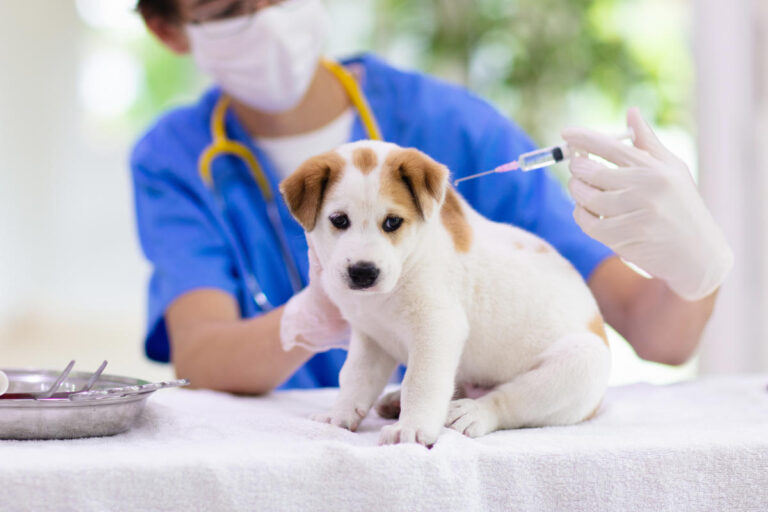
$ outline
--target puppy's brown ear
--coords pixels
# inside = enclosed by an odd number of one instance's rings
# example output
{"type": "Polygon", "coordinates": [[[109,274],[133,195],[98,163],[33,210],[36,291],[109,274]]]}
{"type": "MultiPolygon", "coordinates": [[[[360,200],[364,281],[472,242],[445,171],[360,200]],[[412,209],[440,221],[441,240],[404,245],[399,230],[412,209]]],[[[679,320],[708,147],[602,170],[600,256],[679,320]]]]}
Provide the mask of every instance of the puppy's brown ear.
{"type": "Polygon", "coordinates": [[[314,229],[324,198],[330,187],[340,179],[346,161],[334,150],[311,158],[304,162],[300,167],[284,180],[280,184],[279,188],[291,213],[308,233],[314,229]]]}
{"type": "Polygon", "coordinates": [[[442,204],[447,186],[448,172],[447,168],[420,151],[414,148],[396,150],[390,153],[385,163],[385,167],[389,175],[390,180],[398,181],[404,185],[415,207],[422,219],[428,217],[432,212],[434,208],[442,204]]]}

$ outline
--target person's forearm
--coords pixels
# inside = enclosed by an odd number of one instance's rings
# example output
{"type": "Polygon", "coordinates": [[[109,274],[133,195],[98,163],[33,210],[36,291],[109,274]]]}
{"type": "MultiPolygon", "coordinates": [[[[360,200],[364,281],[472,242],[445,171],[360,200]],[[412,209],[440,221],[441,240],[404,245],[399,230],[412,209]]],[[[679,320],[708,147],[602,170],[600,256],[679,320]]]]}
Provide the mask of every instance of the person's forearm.
{"type": "Polygon", "coordinates": [[[638,355],[644,359],[667,364],[681,364],[689,360],[698,346],[703,331],[714,307],[716,292],[701,300],[690,302],[679,297],[660,279],[644,279],[638,290],[638,297],[627,310],[623,328],[621,332],[632,346],[638,355]]]}
{"type": "Polygon", "coordinates": [[[311,353],[299,348],[286,352],[282,349],[279,337],[279,331],[282,307],[256,318],[219,321],[213,320],[196,324],[193,330],[179,334],[185,337],[181,343],[172,343],[172,360],[178,377],[190,379],[192,386],[231,392],[260,394],[269,392],[283,382],[299,367],[311,357],[311,353]]]}
{"type": "Polygon", "coordinates": [[[698,345],[703,330],[713,309],[716,292],[700,301],[689,302],[679,297],[661,280],[645,278],[626,265],[620,258],[613,256],[601,262],[590,277],[588,283],[597,301],[605,321],[623,336],[642,359],[669,364],[681,364],[689,359],[698,345]]]}

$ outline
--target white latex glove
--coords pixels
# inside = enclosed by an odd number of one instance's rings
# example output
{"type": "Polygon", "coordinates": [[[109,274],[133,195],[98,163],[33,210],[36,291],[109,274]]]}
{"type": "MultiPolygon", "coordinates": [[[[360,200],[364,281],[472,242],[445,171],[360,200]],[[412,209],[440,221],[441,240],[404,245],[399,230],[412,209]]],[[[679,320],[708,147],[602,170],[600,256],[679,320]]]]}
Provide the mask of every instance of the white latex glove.
{"type": "Polygon", "coordinates": [[[704,203],[685,163],[664,147],[636,109],[630,109],[627,117],[629,126],[635,133],[634,147],[603,134],[584,128],[572,128],[562,131],[562,137],[572,149],[596,155],[615,164],[614,168],[581,156],[574,156],[570,161],[571,178],[569,188],[576,203],[574,218],[584,232],[613,249],[618,255],[655,277],[664,280],[673,291],[684,299],[692,301],[708,296],[720,286],[733,264],[733,255],[722,233],[704,203]]]}
{"type": "Polygon", "coordinates": [[[9,381],[7,376],[4,372],[0,371],[0,395],[3,395],[7,390],[9,386],[9,381]]]}
{"type": "Polygon", "coordinates": [[[286,352],[297,346],[316,352],[328,351],[333,348],[348,348],[350,332],[348,323],[344,320],[335,304],[330,300],[321,286],[321,278],[322,268],[310,242],[308,252],[310,277],[308,286],[289,300],[285,306],[281,322],[280,333],[282,347],[286,352]]]}

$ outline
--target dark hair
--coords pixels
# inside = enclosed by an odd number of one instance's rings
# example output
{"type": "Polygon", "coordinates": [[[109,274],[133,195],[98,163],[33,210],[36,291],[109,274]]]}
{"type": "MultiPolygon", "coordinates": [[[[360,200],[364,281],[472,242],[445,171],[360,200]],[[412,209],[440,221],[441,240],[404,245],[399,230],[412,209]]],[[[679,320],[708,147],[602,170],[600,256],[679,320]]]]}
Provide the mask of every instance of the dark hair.
{"type": "Polygon", "coordinates": [[[169,20],[174,20],[178,19],[179,14],[175,0],[138,0],[136,8],[144,18],[159,17],[169,20]]]}

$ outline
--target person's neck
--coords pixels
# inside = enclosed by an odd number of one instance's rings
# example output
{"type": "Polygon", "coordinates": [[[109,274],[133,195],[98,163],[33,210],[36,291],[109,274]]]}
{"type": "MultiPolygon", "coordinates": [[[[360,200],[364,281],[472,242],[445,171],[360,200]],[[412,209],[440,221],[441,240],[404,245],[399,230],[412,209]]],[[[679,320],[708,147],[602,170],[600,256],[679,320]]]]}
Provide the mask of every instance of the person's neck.
{"type": "Polygon", "coordinates": [[[252,137],[277,137],[295,135],[312,131],[325,125],[337,117],[351,105],[351,100],[341,83],[323,64],[319,65],[308,90],[301,102],[293,109],[287,112],[277,113],[267,113],[253,108],[233,98],[232,107],[238,118],[252,137]]]}

